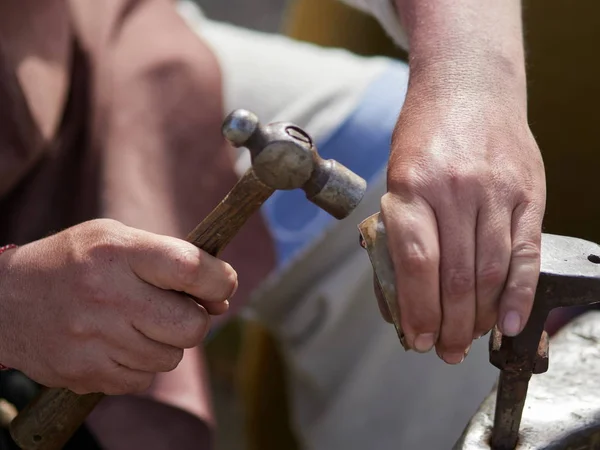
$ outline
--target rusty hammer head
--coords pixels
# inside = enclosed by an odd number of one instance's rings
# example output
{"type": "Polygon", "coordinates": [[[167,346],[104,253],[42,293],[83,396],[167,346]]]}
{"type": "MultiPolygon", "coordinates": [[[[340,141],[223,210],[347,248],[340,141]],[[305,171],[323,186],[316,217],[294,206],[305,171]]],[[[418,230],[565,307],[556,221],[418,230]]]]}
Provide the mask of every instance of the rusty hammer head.
{"type": "Polygon", "coordinates": [[[304,190],[308,199],[337,219],[342,219],[349,215],[361,201],[366,189],[366,181],[339,163],[333,160],[325,160],[320,157],[309,135],[299,127],[291,123],[279,122],[263,126],[259,122],[257,116],[251,112],[241,109],[232,112],[225,120],[222,129],[223,136],[235,147],[247,147],[251,154],[253,171],[263,184],[277,190],[290,190],[300,188],[304,190]]]}

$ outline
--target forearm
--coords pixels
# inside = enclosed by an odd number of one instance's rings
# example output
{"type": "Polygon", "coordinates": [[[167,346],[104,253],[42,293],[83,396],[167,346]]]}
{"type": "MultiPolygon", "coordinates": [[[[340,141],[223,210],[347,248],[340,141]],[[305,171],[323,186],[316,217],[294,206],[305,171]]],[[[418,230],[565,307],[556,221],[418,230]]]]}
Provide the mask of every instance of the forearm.
{"type": "Polygon", "coordinates": [[[453,91],[459,88],[467,88],[485,92],[508,89],[525,102],[526,94],[525,71],[521,16],[521,2],[517,0],[428,0],[395,0],[397,11],[407,34],[410,46],[410,65],[412,78],[427,81],[428,85],[443,90],[453,91]]]}

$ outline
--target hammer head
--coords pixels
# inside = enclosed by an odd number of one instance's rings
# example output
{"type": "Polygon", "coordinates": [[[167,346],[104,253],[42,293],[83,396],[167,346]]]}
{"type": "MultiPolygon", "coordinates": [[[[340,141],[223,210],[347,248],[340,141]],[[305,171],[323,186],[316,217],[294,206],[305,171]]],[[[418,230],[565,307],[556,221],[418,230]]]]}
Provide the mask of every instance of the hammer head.
{"type": "Polygon", "coordinates": [[[280,122],[262,126],[254,113],[244,110],[236,110],[225,119],[222,129],[223,136],[235,147],[246,147],[250,151],[252,160],[252,169],[261,182],[273,189],[280,190],[304,189],[308,199],[336,218],[343,219],[353,211],[363,198],[367,186],[364,180],[335,160],[323,160],[319,155],[310,136],[299,127],[291,123],[280,122]]]}

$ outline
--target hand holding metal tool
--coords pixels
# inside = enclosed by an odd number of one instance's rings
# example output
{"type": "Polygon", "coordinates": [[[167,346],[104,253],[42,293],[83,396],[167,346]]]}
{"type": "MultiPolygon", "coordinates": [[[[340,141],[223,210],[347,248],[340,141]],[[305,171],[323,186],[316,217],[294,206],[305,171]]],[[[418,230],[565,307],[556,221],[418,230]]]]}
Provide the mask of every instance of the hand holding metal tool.
{"type": "MultiPolygon", "coordinates": [[[[336,218],[342,219],[349,215],[360,202],[366,190],[366,181],[336,161],[323,159],[319,156],[310,136],[303,130],[291,123],[275,123],[262,127],[256,115],[246,110],[236,110],[225,119],[222,130],[224,136],[234,147],[245,147],[249,149],[252,157],[252,166],[213,211],[188,235],[187,240],[213,256],[217,256],[227,245],[253,213],[257,211],[275,190],[303,189],[308,199],[336,218]]],[[[103,394],[78,395],[66,389],[46,389],[11,422],[11,434],[16,443],[25,450],[58,450],[64,445],[102,398],[103,394]]]]}
{"type": "MultiPolygon", "coordinates": [[[[580,239],[546,234],[542,238],[542,250],[541,271],[532,312],[524,329],[517,337],[503,337],[497,329],[493,330],[490,339],[490,362],[501,370],[498,386],[491,442],[491,448],[495,450],[513,450],[517,444],[520,424],[529,382],[532,374],[542,373],[548,370],[548,337],[543,328],[549,313],[555,308],[573,306],[582,306],[600,302],[600,245],[580,239]]],[[[388,251],[384,226],[378,213],[363,221],[359,226],[363,245],[367,250],[373,266],[376,280],[389,310],[403,345],[403,336],[397,302],[394,271],[388,251]]]]}

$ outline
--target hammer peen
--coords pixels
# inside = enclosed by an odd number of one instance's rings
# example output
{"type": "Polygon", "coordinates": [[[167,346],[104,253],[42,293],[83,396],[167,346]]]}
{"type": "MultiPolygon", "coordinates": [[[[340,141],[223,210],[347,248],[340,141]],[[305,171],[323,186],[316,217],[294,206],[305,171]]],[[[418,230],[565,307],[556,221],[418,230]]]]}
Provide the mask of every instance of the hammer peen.
{"type": "MultiPolygon", "coordinates": [[[[320,157],[309,135],[295,124],[280,122],[262,126],[254,113],[244,110],[236,110],[225,119],[222,129],[223,136],[235,147],[245,147],[251,152],[252,166],[211,213],[187,236],[187,240],[215,257],[223,250],[253,213],[277,190],[303,189],[309,200],[339,220],[349,215],[359,204],[366,190],[366,181],[334,160],[325,160],[320,157]]],[[[63,447],[104,395],[99,393],[78,395],[66,389],[45,389],[11,422],[10,431],[14,440],[23,450],[57,450],[63,447]]]]}
{"type": "MultiPolygon", "coordinates": [[[[518,442],[520,425],[525,403],[529,381],[532,375],[546,372],[548,368],[548,348],[549,342],[544,326],[549,314],[554,308],[589,305],[600,302],[600,245],[577,238],[543,234],[542,241],[540,276],[530,317],[522,332],[514,337],[503,336],[496,327],[490,335],[490,362],[501,371],[497,390],[493,429],[492,428],[490,445],[493,450],[513,450],[518,442]]],[[[388,307],[402,344],[406,350],[400,319],[393,266],[388,250],[385,229],[378,213],[361,222],[359,226],[362,246],[367,249],[373,268],[377,285],[388,307]]],[[[485,447],[476,448],[490,448],[486,442],[485,447]]]]}

